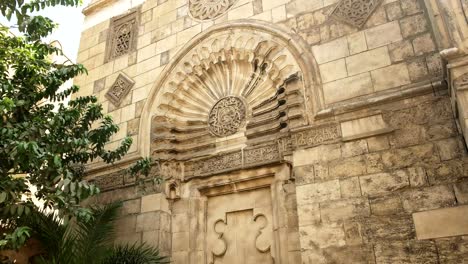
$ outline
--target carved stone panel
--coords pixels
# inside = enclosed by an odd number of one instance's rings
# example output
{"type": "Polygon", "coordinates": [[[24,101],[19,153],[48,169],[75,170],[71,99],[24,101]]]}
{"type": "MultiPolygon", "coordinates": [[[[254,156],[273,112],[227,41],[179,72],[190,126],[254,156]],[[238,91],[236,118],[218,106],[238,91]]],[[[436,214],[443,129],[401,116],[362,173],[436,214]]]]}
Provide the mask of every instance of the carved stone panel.
{"type": "Polygon", "coordinates": [[[251,191],[243,192],[208,198],[207,227],[207,235],[208,263],[213,264],[224,263],[222,264],[241,263],[274,263],[271,253],[271,248],[273,247],[272,210],[270,188],[264,188],[251,191]]]}
{"type": "Polygon", "coordinates": [[[282,151],[288,151],[302,147],[310,147],[318,145],[323,143],[329,141],[335,140],[341,138],[341,131],[337,123],[332,125],[328,125],[310,128],[306,130],[299,131],[292,133],[290,137],[285,137],[280,140],[280,146],[282,151]]]}
{"type": "Polygon", "coordinates": [[[202,20],[206,20],[213,19],[225,13],[237,0],[189,0],[189,9],[192,16],[194,18],[202,20]]]}
{"type": "Polygon", "coordinates": [[[374,11],[383,0],[341,0],[337,5],[334,11],[332,12],[331,17],[348,24],[353,26],[359,28],[363,27],[374,11]]]}
{"type": "Polygon", "coordinates": [[[113,18],[111,22],[109,34],[107,41],[106,52],[106,61],[108,61],[128,53],[136,49],[136,40],[138,33],[138,10],[135,10],[127,14],[113,18]]]}
{"type": "Polygon", "coordinates": [[[135,83],[128,77],[122,74],[120,74],[117,78],[116,80],[108,91],[105,96],[110,102],[116,106],[119,106],[122,101],[125,97],[128,94],[135,83]]]}

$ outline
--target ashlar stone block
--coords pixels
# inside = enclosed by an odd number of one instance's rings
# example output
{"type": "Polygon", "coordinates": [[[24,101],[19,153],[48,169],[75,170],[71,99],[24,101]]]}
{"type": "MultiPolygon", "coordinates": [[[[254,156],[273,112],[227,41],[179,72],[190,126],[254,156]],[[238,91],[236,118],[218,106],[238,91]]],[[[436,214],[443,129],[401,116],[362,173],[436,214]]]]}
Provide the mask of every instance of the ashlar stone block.
{"type": "Polygon", "coordinates": [[[417,238],[420,239],[430,239],[464,235],[468,235],[468,205],[455,207],[439,209],[430,211],[419,212],[413,214],[413,218],[416,230],[417,238]]]}
{"type": "Polygon", "coordinates": [[[390,65],[391,63],[387,46],[371,50],[348,57],[346,59],[348,74],[350,76],[365,72],[370,71],[390,65]]]}

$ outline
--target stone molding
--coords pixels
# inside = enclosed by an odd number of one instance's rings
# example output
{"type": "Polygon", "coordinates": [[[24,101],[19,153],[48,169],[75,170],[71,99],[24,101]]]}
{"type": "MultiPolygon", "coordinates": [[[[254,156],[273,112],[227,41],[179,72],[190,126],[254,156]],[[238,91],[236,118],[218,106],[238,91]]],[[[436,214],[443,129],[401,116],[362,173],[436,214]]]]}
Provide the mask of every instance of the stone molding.
{"type": "Polygon", "coordinates": [[[97,10],[98,10],[115,2],[115,0],[97,0],[99,1],[94,1],[82,10],[82,13],[86,16],[87,16],[93,13],[97,10]]]}

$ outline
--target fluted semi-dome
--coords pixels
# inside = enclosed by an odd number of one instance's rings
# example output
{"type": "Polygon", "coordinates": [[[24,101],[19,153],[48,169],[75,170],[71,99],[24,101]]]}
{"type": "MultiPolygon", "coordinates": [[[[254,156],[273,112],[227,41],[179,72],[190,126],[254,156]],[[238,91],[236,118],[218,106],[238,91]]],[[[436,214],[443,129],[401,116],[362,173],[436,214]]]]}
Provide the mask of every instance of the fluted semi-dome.
{"type": "Polygon", "coordinates": [[[152,119],[152,154],[160,158],[170,158],[183,159],[190,157],[208,155],[218,151],[241,147],[247,144],[255,144],[274,139],[279,134],[294,126],[307,124],[304,115],[304,96],[301,72],[293,57],[285,47],[269,35],[256,31],[246,32],[233,30],[205,39],[179,60],[173,71],[169,73],[157,96],[152,119]]]}

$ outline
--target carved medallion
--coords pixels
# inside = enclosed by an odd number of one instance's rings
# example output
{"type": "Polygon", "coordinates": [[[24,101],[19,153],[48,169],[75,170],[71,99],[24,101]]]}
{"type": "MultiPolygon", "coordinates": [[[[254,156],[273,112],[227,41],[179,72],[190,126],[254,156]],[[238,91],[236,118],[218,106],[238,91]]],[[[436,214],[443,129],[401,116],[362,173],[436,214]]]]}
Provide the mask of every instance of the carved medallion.
{"type": "Polygon", "coordinates": [[[225,13],[237,0],[189,0],[189,7],[192,17],[202,20],[206,20],[213,19],[225,13]]]}
{"type": "Polygon", "coordinates": [[[341,0],[337,5],[331,16],[338,20],[356,27],[361,28],[367,21],[374,11],[383,0],[341,0]]]}
{"type": "Polygon", "coordinates": [[[221,137],[225,137],[236,133],[243,124],[245,119],[246,113],[246,107],[242,99],[238,97],[234,96],[228,96],[221,99],[214,105],[209,114],[208,124],[210,132],[216,136],[221,137]]]}

